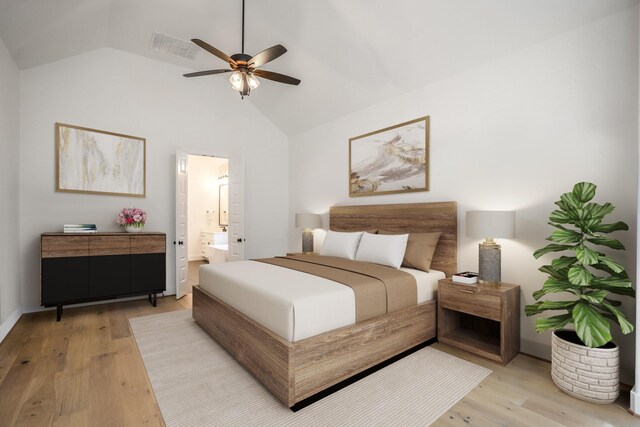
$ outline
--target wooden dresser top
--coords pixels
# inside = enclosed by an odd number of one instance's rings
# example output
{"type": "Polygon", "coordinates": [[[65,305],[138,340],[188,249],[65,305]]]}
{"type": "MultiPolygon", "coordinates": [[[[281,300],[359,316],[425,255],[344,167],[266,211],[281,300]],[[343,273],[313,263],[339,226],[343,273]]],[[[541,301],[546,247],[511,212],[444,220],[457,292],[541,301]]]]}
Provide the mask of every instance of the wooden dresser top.
{"type": "Polygon", "coordinates": [[[119,232],[108,232],[86,233],[74,233],[52,232],[46,232],[41,234],[43,236],[104,236],[122,236],[126,235],[130,236],[143,235],[166,235],[162,232],[141,232],[137,233],[119,232]]]}

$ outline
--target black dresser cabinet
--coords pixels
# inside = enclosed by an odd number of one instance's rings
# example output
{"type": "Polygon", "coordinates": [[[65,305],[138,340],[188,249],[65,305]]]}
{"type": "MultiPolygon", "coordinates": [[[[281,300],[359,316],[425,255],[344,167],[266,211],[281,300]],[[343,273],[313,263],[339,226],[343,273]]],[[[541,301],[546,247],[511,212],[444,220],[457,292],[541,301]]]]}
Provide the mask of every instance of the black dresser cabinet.
{"type": "Polygon", "coordinates": [[[132,234],[122,233],[99,233],[84,235],[57,233],[45,233],[41,235],[41,305],[46,307],[57,306],[57,321],[61,318],[63,305],[138,295],[148,294],[151,303],[156,306],[156,294],[166,291],[166,235],[162,233],[145,233],[132,234]]]}

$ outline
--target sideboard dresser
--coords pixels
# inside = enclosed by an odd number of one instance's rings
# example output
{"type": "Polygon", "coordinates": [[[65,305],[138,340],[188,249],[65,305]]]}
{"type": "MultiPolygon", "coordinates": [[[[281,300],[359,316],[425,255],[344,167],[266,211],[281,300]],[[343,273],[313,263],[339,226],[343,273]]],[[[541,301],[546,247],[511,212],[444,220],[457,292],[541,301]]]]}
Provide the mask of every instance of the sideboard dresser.
{"type": "Polygon", "coordinates": [[[148,294],[150,303],[156,306],[156,294],[166,291],[166,237],[165,233],[143,232],[139,233],[106,232],[89,234],[55,233],[42,233],[41,238],[41,305],[48,307],[57,306],[57,321],[61,319],[63,305],[131,296],[148,294]]]}

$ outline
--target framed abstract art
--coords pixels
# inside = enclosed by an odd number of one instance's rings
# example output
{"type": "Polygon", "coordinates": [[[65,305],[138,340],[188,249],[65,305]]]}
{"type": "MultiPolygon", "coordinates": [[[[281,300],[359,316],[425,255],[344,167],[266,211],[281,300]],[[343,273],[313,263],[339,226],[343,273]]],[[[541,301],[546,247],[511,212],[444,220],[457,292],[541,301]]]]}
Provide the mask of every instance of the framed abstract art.
{"type": "Polygon", "coordinates": [[[146,197],[146,139],[138,137],[59,123],[56,123],[56,191],[82,193],[142,197],[146,197]]]}
{"type": "Polygon", "coordinates": [[[350,165],[349,176],[349,196],[353,197],[423,191],[429,191],[429,115],[349,139],[350,150],[349,161],[350,165]]]}

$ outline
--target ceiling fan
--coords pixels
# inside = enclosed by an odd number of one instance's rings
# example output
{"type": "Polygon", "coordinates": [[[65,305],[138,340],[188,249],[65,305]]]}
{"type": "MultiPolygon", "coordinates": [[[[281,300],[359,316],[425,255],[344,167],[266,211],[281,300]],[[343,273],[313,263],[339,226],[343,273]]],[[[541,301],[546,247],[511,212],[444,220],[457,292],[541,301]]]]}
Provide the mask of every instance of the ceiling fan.
{"type": "Polygon", "coordinates": [[[256,76],[286,84],[297,85],[301,82],[300,80],[286,75],[259,69],[258,68],[267,63],[274,60],[284,54],[288,50],[283,46],[278,44],[262,51],[253,57],[244,53],[244,19],[245,1],[242,1],[242,53],[240,53],[229,56],[205,42],[199,39],[191,39],[191,41],[203,49],[228,63],[231,69],[219,69],[195,72],[184,74],[184,77],[194,77],[232,72],[229,80],[233,89],[239,91],[241,98],[249,95],[251,90],[257,88],[260,83],[256,76]]]}

